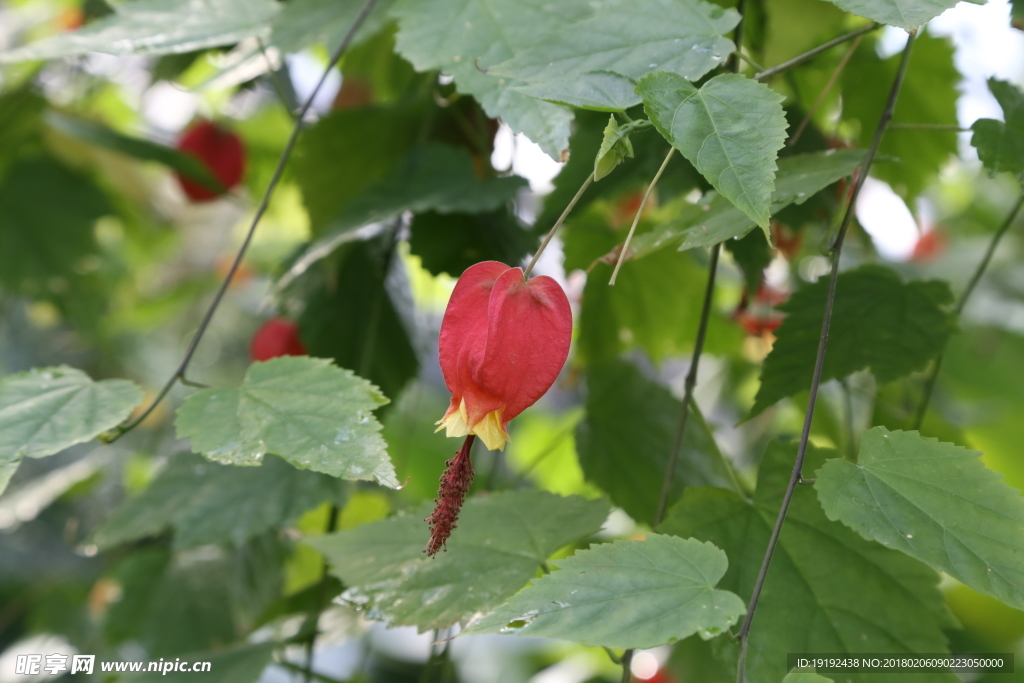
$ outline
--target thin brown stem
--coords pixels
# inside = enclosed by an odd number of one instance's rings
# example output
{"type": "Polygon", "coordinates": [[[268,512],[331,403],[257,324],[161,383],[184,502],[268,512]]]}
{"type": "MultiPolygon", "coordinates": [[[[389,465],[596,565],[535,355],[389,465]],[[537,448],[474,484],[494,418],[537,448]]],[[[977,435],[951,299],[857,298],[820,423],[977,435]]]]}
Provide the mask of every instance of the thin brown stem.
{"type": "Polygon", "coordinates": [[[314,101],[329,76],[331,71],[344,54],[356,33],[376,4],[378,0],[366,0],[345,37],[331,56],[323,74],[299,111],[291,134],[279,159],[271,179],[257,208],[245,237],[230,267],[189,344],[181,362],[150,405],[136,418],[112,431],[107,438],[108,444],[136,427],[150,415],[180,379],[184,377],[197,349],[217,310],[253,239],[257,227],[268,207],[271,199],[304,128],[304,120],[314,101]]]}
{"type": "Polygon", "coordinates": [[[625,241],[621,249],[609,282],[610,286],[615,284],[620,269],[628,253],[629,246],[632,239],[641,216],[652,193],[673,155],[675,151],[675,147],[671,147],[668,152],[656,174],[649,185],[643,197],[625,241]]]}
{"type": "Polygon", "coordinates": [[[838,45],[875,30],[882,25],[878,23],[872,23],[861,28],[838,37],[774,67],[770,68],[755,75],[753,80],[761,80],[766,79],[793,68],[838,45]]]}
{"type": "Polygon", "coordinates": [[[591,173],[580,187],[576,194],[566,207],[551,229],[547,234],[524,271],[524,280],[528,279],[539,258],[571,211],[590,185],[594,180],[594,173],[591,173]]]}
{"type": "MultiPolygon", "coordinates": [[[[968,299],[978,284],[988,267],[1001,240],[1011,227],[1024,205],[1024,192],[1022,192],[1006,219],[993,236],[982,259],[961,295],[955,308],[955,316],[960,317],[968,299]]],[[[924,385],[924,394],[917,411],[913,425],[913,430],[920,430],[932,396],[941,367],[945,351],[944,347],[933,364],[924,385]]]]}
{"type": "Polygon", "coordinates": [[[801,474],[807,447],[815,405],[821,378],[834,302],[842,247],[849,227],[854,217],[856,201],[892,116],[908,65],[916,34],[912,32],[903,51],[901,61],[870,147],[856,182],[833,248],[831,273],[807,409],[793,470],[758,574],[745,618],[739,633],[740,647],[737,669],[737,682],[743,683],[749,633],[761,593],[795,487],[802,478],[801,474]]]}

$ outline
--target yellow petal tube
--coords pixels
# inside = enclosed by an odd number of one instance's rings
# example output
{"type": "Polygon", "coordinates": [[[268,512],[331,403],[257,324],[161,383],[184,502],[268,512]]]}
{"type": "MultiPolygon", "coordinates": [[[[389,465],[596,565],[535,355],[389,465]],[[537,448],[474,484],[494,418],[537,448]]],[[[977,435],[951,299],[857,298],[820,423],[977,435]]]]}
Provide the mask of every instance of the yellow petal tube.
{"type": "Polygon", "coordinates": [[[474,425],[470,426],[464,397],[460,403],[458,410],[448,413],[436,424],[440,425],[436,431],[446,429],[446,437],[461,437],[471,434],[477,435],[489,450],[503,450],[510,437],[502,427],[501,418],[502,408],[489,413],[481,420],[474,425]]]}

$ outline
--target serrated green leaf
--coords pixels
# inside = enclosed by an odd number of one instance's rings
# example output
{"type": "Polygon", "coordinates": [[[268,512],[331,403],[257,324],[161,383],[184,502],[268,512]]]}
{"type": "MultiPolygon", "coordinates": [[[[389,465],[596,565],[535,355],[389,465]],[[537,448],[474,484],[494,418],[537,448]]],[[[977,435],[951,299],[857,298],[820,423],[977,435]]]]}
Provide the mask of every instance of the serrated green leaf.
{"type": "MultiPolygon", "coordinates": [[[[244,644],[225,649],[220,649],[186,654],[178,659],[191,663],[198,662],[206,662],[210,664],[210,669],[200,674],[205,683],[252,683],[258,679],[267,665],[271,663],[273,654],[282,645],[275,642],[266,642],[253,645],[244,644]]],[[[198,675],[193,671],[165,672],[160,671],[126,675],[118,678],[119,683],[187,683],[196,679],[198,675]]],[[[168,660],[168,664],[175,663],[168,660]]]]}
{"type": "Polygon", "coordinates": [[[428,526],[423,520],[430,512],[430,506],[423,506],[407,515],[365,525],[343,532],[305,541],[325,555],[332,573],[350,587],[342,597],[364,608],[369,618],[386,621],[392,625],[415,625],[422,631],[464,622],[475,613],[488,611],[504,602],[536,575],[538,569],[559,547],[596,532],[608,515],[608,503],[575,497],[564,498],[541,491],[515,491],[475,497],[467,501],[458,520],[458,526],[447,543],[447,551],[428,559],[423,552],[428,539],[428,526]]]}
{"type": "MultiPolygon", "coordinates": [[[[774,683],[786,675],[786,652],[864,653],[937,653],[946,651],[946,639],[941,629],[955,625],[938,588],[939,576],[926,566],[902,554],[867,541],[843,525],[829,521],[809,487],[796,487],[763,588],[749,637],[746,679],[750,683],[774,683]]],[[[729,569],[718,585],[747,599],[751,594],[786,489],[796,453],[796,444],[771,443],[760,465],[759,478],[753,500],[748,501],[731,492],[709,488],[689,489],[657,531],[707,541],[723,549],[729,557],[729,569]]],[[[900,683],[906,674],[848,674],[850,683],[900,683]]],[[[832,452],[809,446],[803,471],[812,473],[832,452]]],[[[922,681],[952,683],[958,679],[951,674],[921,674],[922,681]]],[[[735,648],[726,647],[721,654],[729,665],[735,667],[735,648]]]]}
{"type": "Polygon", "coordinates": [[[51,109],[43,117],[48,126],[60,133],[90,144],[121,153],[143,161],[153,161],[164,165],[213,190],[224,191],[223,187],[198,158],[169,147],[140,138],[129,136],[88,120],[70,116],[51,109]]]}
{"type": "Polygon", "coordinates": [[[629,138],[629,132],[624,130],[619,125],[614,115],[611,115],[604,131],[602,142],[595,159],[594,170],[594,180],[598,181],[607,176],[624,159],[634,157],[634,151],[629,138]]]}
{"type": "Polygon", "coordinates": [[[743,76],[732,74],[718,75],[697,88],[683,77],[673,73],[659,72],[645,76],[638,82],[637,92],[643,100],[646,113],[658,131],[694,165],[716,189],[765,230],[767,239],[771,239],[768,223],[775,177],[777,152],[783,146],[787,124],[781,104],[783,97],[764,85],[743,76]]]}
{"type": "Polygon", "coordinates": [[[890,431],[880,426],[864,432],[857,464],[837,459],[828,460],[818,471],[816,488],[826,515],[849,526],[863,536],[914,557],[982,593],[989,594],[1018,609],[1024,608],[1024,500],[1019,492],[1002,482],[1002,475],[987,469],[979,459],[980,453],[934,439],[923,438],[916,432],[890,431]]]}
{"type": "MultiPolygon", "coordinates": [[[[957,125],[957,103],[962,76],[954,63],[954,48],[951,39],[921,32],[914,43],[910,60],[893,117],[893,123],[920,123],[957,125]]],[[[897,192],[911,200],[927,188],[957,150],[957,136],[955,131],[891,129],[882,139],[871,173],[875,177],[890,183],[897,192]]],[[[857,121],[859,133],[853,142],[864,149],[870,145],[879,120],[886,105],[889,89],[898,71],[901,55],[897,54],[883,60],[879,58],[874,40],[863,40],[841,75],[843,121],[857,121]]]]}
{"type": "Polygon", "coordinates": [[[621,110],[638,103],[640,99],[632,91],[622,92],[622,82],[612,82],[607,73],[616,74],[625,80],[636,79],[654,70],[678,74],[689,80],[696,80],[721,63],[736,47],[725,35],[738,24],[739,16],[735,11],[698,0],[633,0],[627,5],[617,2],[607,3],[598,7],[593,15],[566,28],[558,39],[541,42],[492,68],[494,74],[529,82],[521,91],[548,99],[554,99],[578,106],[581,99],[592,107],[608,110],[621,110]],[[551,97],[558,92],[574,92],[585,96],[551,97]]]}
{"type": "Polygon", "coordinates": [[[88,178],[47,157],[22,160],[12,165],[0,183],[0,281],[14,291],[37,290],[46,285],[51,278],[71,278],[75,276],[75,266],[84,257],[96,254],[98,248],[92,227],[95,220],[111,211],[106,195],[88,178]]]}
{"type": "Polygon", "coordinates": [[[639,97],[634,93],[635,82],[630,78],[608,71],[592,71],[568,77],[541,81],[515,87],[514,90],[539,99],[589,110],[611,112],[623,111],[639,102],[639,97]]]}
{"type": "MultiPolygon", "coordinates": [[[[291,0],[285,3],[273,21],[269,42],[286,53],[295,53],[317,43],[326,43],[331,52],[341,43],[363,8],[364,3],[353,0],[291,0]]],[[[380,30],[384,25],[394,0],[378,0],[354,38],[354,45],[380,30]]]]}
{"type": "Polygon", "coordinates": [[[726,630],[746,611],[743,601],[732,592],[714,589],[729,565],[725,553],[710,543],[649,533],[643,541],[621,541],[593,546],[555,564],[557,570],[538,579],[498,610],[468,627],[463,633],[512,633],[523,636],[546,637],[579,642],[585,645],[624,648],[647,648],[674,642],[698,632],[708,639],[726,630]]]}
{"type": "Polygon", "coordinates": [[[7,471],[8,480],[19,460],[24,457],[39,458],[56,454],[73,445],[87,441],[119,425],[142,400],[142,391],[134,384],[126,380],[103,380],[96,383],[82,371],[65,366],[35,369],[0,379],[0,467],[7,471]]]}
{"type": "MultiPolygon", "coordinates": [[[[887,383],[923,368],[942,351],[948,338],[956,327],[955,315],[948,309],[953,299],[947,282],[939,280],[903,282],[898,274],[885,266],[867,265],[838,275],[834,305],[821,380],[842,378],[869,367],[879,383],[887,383]]],[[[787,315],[776,332],[777,339],[763,366],[760,386],[750,416],[756,415],[783,398],[808,390],[812,379],[828,288],[828,277],[795,291],[789,300],[777,308],[787,315]]]]}
{"type": "MultiPolygon", "coordinates": [[[[755,222],[721,195],[713,194],[692,207],[686,207],[679,218],[656,228],[649,233],[637,236],[631,245],[633,259],[640,258],[666,247],[678,245],[679,251],[708,246],[743,236],[756,226],[755,222]]],[[[775,188],[771,200],[770,215],[774,215],[793,203],[801,204],[815,194],[840,179],[849,176],[864,160],[864,152],[857,150],[839,150],[789,157],[779,160],[775,188]]]]}
{"type": "Polygon", "coordinates": [[[235,43],[247,38],[267,34],[270,20],[281,7],[273,0],[133,0],[113,5],[114,13],[99,19],[73,32],[58,35],[0,54],[0,63],[33,60],[45,60],[94,52],[155,55],[188,52],[235,43]]]}
{"type": "Polygon", "coordinates": [[[393,12],[399,23],[396,48],[419,71],[438,69],[453,76],[459,91],[473,96],[491,118],[500,118],[516,132],[524,133],[550,156],[558,160],[567,148],[572,112],[568,108],[539,100],[516,90],[523,82],[486,72],[489,68],[557,35],[562,36],[566,25],[591,14],[587,0],[561,0],[556,3],[537,3],[525,0],[397,0],[393,12]]]}
{"type": "Polygon", "coordinates": [[[353,480],[375,480],[384,486],[397,487],[398,483],[379,431],[381,427],[371,412],[388,401],[373,385],[349,371],[332,365],[328,360],[305,357],[279,357],[266,362],[256,362],[251,365],[241,386],[235,388],[205,389],[188,398],[178,410],[176,424],[179,438],[190,438],[194,449],[213,461],[231,465],[256,466],[266,453],[274,453],[297,467],[353,480]]]}
{"type": "Polygon", "coordinates": [[[102,549],[160,533],[166,529],[173,529],[175,547],[183,548],[212,543],[232,542],[236,546],[266,530],[291,523],[303,513],[324,501],[341,505],[345,499],[346,485],[337,479],[324,475],[298,470],[276,457],[264,458],[261,466],[238,468],[212,463],[191,454],[179,454],[145,491],[121,505],[95,534],[93,542],[102,549]]]}
{"type": "Polygon", "coordinates": [[[830,0],[836,5],[847,12],[882,23],[899,27],[911,32],[955,5],[960,0],[830,0]]]}
{"type": "Polygon", "coordinates": [[[988,82],[989,88],[1001,106],[1004,116],[1004,121],[989,119],[979,119],[972,125],[973,135],[970,143],[978,150],[979,159],[992,174],[1005,171],[1019,175],[1024,173],[1024,92],[1009,82],[991,78],[988,82]]]}
{"type": "MultiPolygon", "coordinates": [[[[581,466],[587,479],[608,493],[613,502],[638,521],[653,525],[660,493],[680,416],[681,404],[668,390],[643,376],[636,367],[626,361],[614,361],[590,367],[587,373],[588,388],[585,417],[576,430],[577,449],[581,466]]],[[[678,500],[686,487],[709,485],[727,487],[731,485],[729,473],[708,426],[697,408],[692,406],[668,500],[670,505],[678,500]]]]}

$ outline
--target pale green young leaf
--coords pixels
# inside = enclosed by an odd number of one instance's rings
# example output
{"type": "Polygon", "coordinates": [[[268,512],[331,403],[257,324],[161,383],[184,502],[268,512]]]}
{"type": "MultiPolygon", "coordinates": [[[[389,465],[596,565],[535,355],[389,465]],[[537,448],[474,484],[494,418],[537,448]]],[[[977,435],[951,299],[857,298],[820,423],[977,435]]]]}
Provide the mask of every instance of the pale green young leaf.
{"type": "Polygon", "coordinates": [[[239,468],[209,462],[195,455],[182,453],[140,494],[121,505],[95,534],[92,542],[104,549],[173,529],[175,547],[183,548],[212,543],[230,542],[238,545],[268,529],[291,523],[304,512],[326,501],[340,505],[345,501],[346,483],[322,474],[299,470],[276,457],[265,457],[260,466],[239,468]]]}
{"type": "MultiPolygon", "coordinates": [[[[720,194],[714,193],[693,206],[685,208],[679,217],[645,234],[638,235],[632,243],[630,259],[640,258],[665,247],[676,246],[681,250],[712,246],[720,242],[746,235],[757,223],[720,194]]],[[[848,176],[863,162],[864,152],[857,150],[829,150],[831,151],[787,157],[779,160],[774,192],[771,198],[770,215],[774,215],[792,203],[801,204],[815,194],[840,179],[848,176]]]]}
{"type": "Polygon", "coordinates": [[[121,423],[142,399],[142,389],[127,380],[110,380],[94,381],[82,371],[65,366],[35,369],[0,379],[0,471],[6,475],[5,485],[16,468],[16,463],[23,457],[39,458],[56,454],[71,446],[90,440],[121,423]]]}
{"type": "Polygon", "coordinates": [[[764,85],[740,75],[728,74],[716,76],[698,88],[677,73],[659,72],[642,77],[637,86],[637,92],[643,99],[645,110],[658,131],[693,164],[715,188],[761,227],[770,241],[769,221],[778,150],[783,146],[787,124],[781,104],[783,97],[764,85]]]}
{"type": "Polygon", "coordinates": [[[153,55],[189,52],[236,43],[250,37],[266,35],[270,21],[281,7],[275,0],[133,0],[113,4],[114,12],[70,33],[64,33],[0,54],[0,63],[33,60],[45,60],[94,52],[153,55]]]}
{"type": "Polygon", "coordinates": [[[610,116],[609,121],[604,131],[602,142],[595,160],[594,171],[594,181],[600,180],[609,174],[624,158],[633,157],[634,153],[633,147],[630,141],[628,132],[623,130],[613,115],[610,116]]]}
{"type": "Polygon", "coordinates": [[[554,562],[557,570],[538,579],[492,614],[470,625],[463,633],[509,633],[523,636],[546,637],[579,642],[585,645],[622,648],[647,648],[671,643],[697,633],[708,639],[728,630],[746,610],[743,601],[733,593],[715,588],[726,571],[728,561],[725,553],[710,543],[649,533],[644,540],[595,545],[566,559],[554,562]]]}
{"type": "Polygon", "coordinates": [[[425,521],[431,506],[423,506],[406,515],[360,526],[348,531],[306,540],[326,557],[332,573],[349,586],[343,598],[362,607],[370,619],[387,621],[391,625],[414,625],[422,631],[465,622],[476,613],[489,611],[504,602],[535,576],[540,566],[560,547],[598,531],[609,511],[607,502],[576,497],[565,498],[546,492],[525,490],[474,497],[465,503],[446,550],[429,559],[423,551],[430,535],[425,521]]]}
{"type": "Polygon", "coordinates": [[[419,71],[438,69],[453,76],[459,91],[473,96],[490,116],[503,119],[515,132],[522,132],[556,160],[567,150],[572,112],[565,107],[538,100],[515,89],[524,82],[490,73],[489,68],[557,35],[562,37],[566,26],[591,14],[590,4],[584,0],[562,0],[558,2],[540,3],[522,0],[397,0],[392,13],[399,20],[396,48],[419,71]]]}
{"type": "MultiPolygon", "coordinates": [[[[796,487],[760,598],[749,639],[746,679],[750,683],[776,683],[787,674],[785,652],[865,653],[939,653],[948,650],[943,629],[955,626],[938,588],[939,577],[934,571],[914,559],[864,539],[844,525],[827,519],[810,486],[796,487]]],[[[789,480],[797,445],[773,441],[761,461],[756,491],[751,501],[719,488],[689,488],[657,531],[712,542],[729,556],[729,568],[718,587],[749,599],[789,480]]],[[[906,674],[849,673],[849,683],[902,683],[906,674]]],[[[804,473],[814,472],[831,452],[809,446],[804,473]]],[[[956,683],[953,674],[920,674],[924,683],[956,683]]],[[[721,653],[730,666],[737,660],[734,646],[721,653]]]]}
{"type": "Polygon", "coordinates": [[[195,450],[213,461],[234,465],[257,465],[266,453],[277,454],[296,467],[354,480],[375,480],[384,486],[397,487],[398,483],[383,440],[380,435],[381,426],[371,411],[388,402],[373,385],[349,371],[332,365],[328,360],[305,357],[279,357],[266,362],[256,362],[251,365],[242,384],[238,388],[206,389],[191,396],[178,410],[176,425],[179,437],[190,439],[195,450]]]}
{"type": "Polygon", "coordinates": [[[988,81],[989,88],[998,101],[1003,111],[1005,121],[999,121],[992,119],[979,119],[972,125],[973,135],[970,143],[978,150],[979,157],[986,168],[992,173],[1004,171],[1019,175],[1024,174],[1024,93],[1012,83],[993,78],[988,81]]]}
{"type": "Polygon", "coordinates": [[[916,30],[930,20],[957,4],[958,0],[830,0],[836,5],[847,12],[882,23],[899,27],[909,31],[916,30]]]}
{"type": "MultiPolygon", "coordinates": [[[[923,368],[943,350],[946,340],[956,327],[955,316],[949,308],[953,298],[946,281],[930,280],[904,283],[896,272],[884,266],[868,265],[839,274],[822,380],[840,379],[868,367],[880,383],[890,382],[923,368]]],[[[783,398],[808,390],[812,379],[828,288],[828,277],[795,291],[788,301],[777,308],[787,315],[775,334],[777,338],[763,365],[761,383],[750,416],[756,415],[783,398]]]]}
{"type": "Polygon", "coordinates": [[[853,528],[863,536],[918,559],[982,593],[988,594],[1018,609],[1024,609],[1024,497],[1002,481],[1002,475],[986,468],[975,451],[921,436],[916,432],[890,431],[880,426],[864,432],[857,464],[838,459],[830,459],[818,470],[816,488],[826,515],[853,528]]]}
{"type": "MultiPolygon", "coordinates": [[[[736,12],[699,0],[632,0],[627,7],[618,3],[607,3],[597,8],[593,15],[566,28],[558,39],[540,42],[509,60],[493,67],[493,74],[525,81],[532,84],[523,90],[532,94],[568,89],[570,82],[574,90],[587,92],[591,105],[611,110],[628,108],[641,100],[631,91],[624,101],[616,89],[602,98],[607,71],[632,80],[656,70],[678,74],[689,80],[696,80],[723,62],[736,46],[726,36],[737,24],[739,16],[736,12]]],[[[548,96],[543,99],[555,99],[576,105],[575,101],[548,96]]]]}

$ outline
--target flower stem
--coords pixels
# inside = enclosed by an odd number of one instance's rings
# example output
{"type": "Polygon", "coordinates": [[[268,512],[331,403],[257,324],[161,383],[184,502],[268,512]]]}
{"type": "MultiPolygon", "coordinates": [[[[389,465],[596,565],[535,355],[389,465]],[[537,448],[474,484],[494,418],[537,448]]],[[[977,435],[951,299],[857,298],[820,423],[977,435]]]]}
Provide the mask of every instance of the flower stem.
{"type": "Polygon", "coordinates": [[[757,80],[766,79],[800,65],[821,53],[843,43],[875,30],[883,25],[876,22],[872,23],[831,40],[783,63],[756,74],[752,79],[757,80]]]}
{"type": "Polygon", "coordinates": [[[594,180],[594,173],[591,173],[581,186],[575,195],[566,207],[551,229],[547,234],[524,271],[524,280],[528,279],[539,258],[557,231],[588,187],[594,180]]]}
{"type": "Polygon", "coordinates": [[[629,246],[641,216],[648,200],[674,153],[676,148],[671,147],[660,167],[647,189],[635,216],[629,232],[621,249],[614,269],[609,282],[610,286],[615,284],[621,266],[628,252],[629,246]]]}
{"type": "Polygon", "coordinates": [[[833,247],[831,273],[822,326],[804,423],[793,469],[755,584],[746,616],[739,633],[740,648],[737,666],[737,683],[743,683],[749,633],[758,602],[794,490],[802,477],[802,467],[806,452],[818,389],[820,384],[835,295],[841,252],[845,237],[854,216],[856,201],[892,116],[909,61],[916,34],[912,32],[904,49],[899,67],[893,82],[887,102],[876,129],[875,135],[855,184],[833,247]]]}

